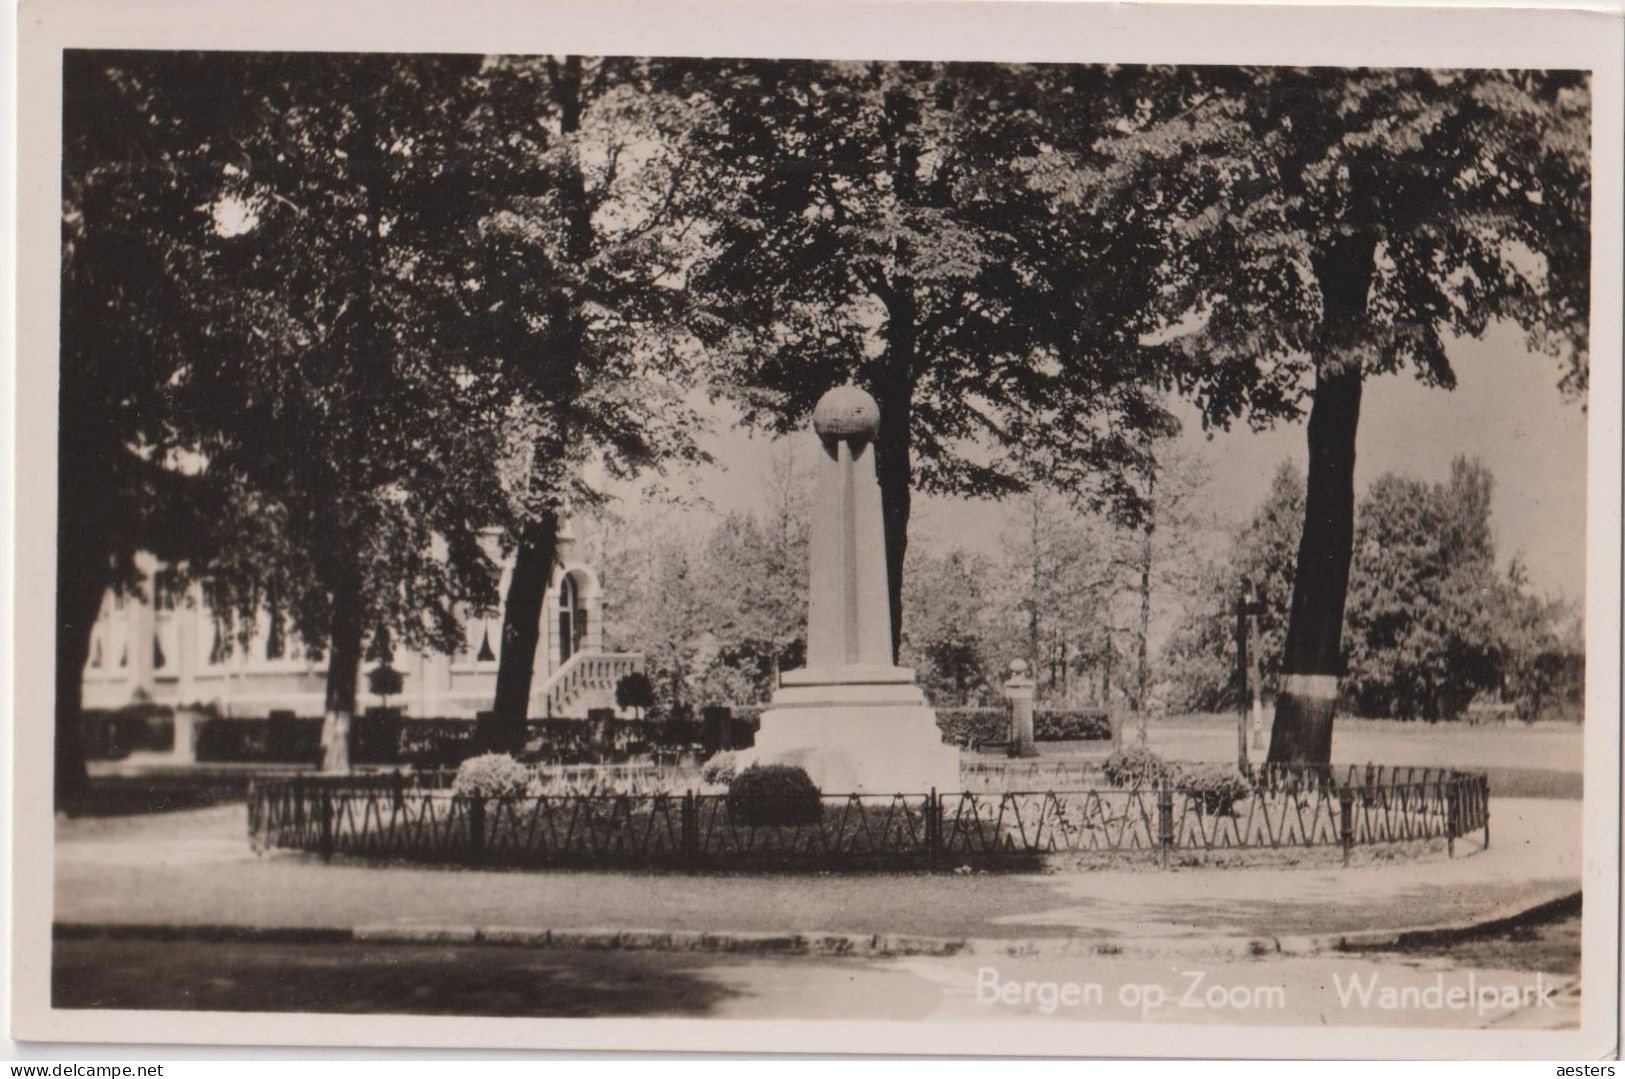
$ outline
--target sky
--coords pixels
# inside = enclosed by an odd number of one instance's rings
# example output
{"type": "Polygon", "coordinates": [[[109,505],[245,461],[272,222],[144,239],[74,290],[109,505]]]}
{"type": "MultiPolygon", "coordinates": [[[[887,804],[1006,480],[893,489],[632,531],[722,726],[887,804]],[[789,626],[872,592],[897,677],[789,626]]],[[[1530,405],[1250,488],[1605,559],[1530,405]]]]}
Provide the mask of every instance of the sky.
{"type": "MultiPolygon", "coordinates": [[[[1525,560],[1534,590],[1578,600],[1585,593],[1586,413],[1556,390],[1560,370],[1553,359],[1527,353],[1518,330],[1498,325],[1483,338],[1454,341],[1447,348],[1459,382],[1454,391],[1425,387],[1406,372],[1368,380],[1364,392],[1356,455],[1357,492],[1386,471],[1434,482],[1446,480],[1453,457],[1462,454],[1479,457],[1496,477],[1492,510],[1498,557],[1504,565],[1515,553],[1525,560]]],[[[1210,479],[1205,493],[1208,507],[1223,519],[1243,521],[1266,496],[1272,475],[1284,460],[1307,465],[1306,435],[1301,421],[1259,433],[1242,428],[1205,436],[1193,412],[1187,411],[1182,444],[1191,454],[1207,462],[1210,479]]],[[[760,510],[764,504],[764,481],[784,441],[737,429],[727,406],[711,406],[716,424],[703,443],[716,463],[667,483],[673,493],[702,501],[719,512],[760,510]]],[[[1007,512],[999,503],[915,495],[910,542],[940,548],[956,544],[996,555],[1007,512]]],[[[810,431],[786,437],[799,463],[809,470],[817,464],[817,443],[810,431]]]]}

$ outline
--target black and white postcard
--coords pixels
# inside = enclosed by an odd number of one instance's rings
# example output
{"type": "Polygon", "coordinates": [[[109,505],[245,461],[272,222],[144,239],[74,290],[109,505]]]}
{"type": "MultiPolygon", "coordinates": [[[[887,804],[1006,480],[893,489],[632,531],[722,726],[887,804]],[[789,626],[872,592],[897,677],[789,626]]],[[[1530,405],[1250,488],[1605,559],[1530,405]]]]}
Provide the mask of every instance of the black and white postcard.
{"type": "Polygon", "coordinates": [[[1622,17],[1597,11],[981,3],[225,4],[67,2],[21,8],[12,727],[12,1031],[34,1041],[964,1054],[1598,1058],[1618,1049],[1622,17]]]}

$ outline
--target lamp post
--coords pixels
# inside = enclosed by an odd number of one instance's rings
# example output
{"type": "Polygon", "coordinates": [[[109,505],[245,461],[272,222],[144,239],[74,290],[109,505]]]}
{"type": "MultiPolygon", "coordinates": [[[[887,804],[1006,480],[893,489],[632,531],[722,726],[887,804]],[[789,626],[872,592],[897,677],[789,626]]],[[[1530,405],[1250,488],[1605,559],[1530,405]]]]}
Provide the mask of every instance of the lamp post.
{"type": "Polygon", "coordinates": [[[1260,697],[1256,618],[1264,611],[1264,604],[1256,585],[1243,578],[1240,591],[1235,602],[1236,624],[1237,672],[1241,692],[1238,708],[1237,745],[1237,762],[1239,771],[1246,773],[1249,767],[1248,736],[1249,719],[1252,727],[1252,747],[1262,749],[1262,706],[1260,697]]]}

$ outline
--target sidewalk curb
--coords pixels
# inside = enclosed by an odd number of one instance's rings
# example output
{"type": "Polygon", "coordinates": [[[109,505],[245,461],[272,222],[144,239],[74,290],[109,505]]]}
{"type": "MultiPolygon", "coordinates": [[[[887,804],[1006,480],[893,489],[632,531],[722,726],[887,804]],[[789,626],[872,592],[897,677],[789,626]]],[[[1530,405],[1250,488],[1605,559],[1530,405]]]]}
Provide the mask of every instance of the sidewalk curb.
{"type": "Polygon", "coordinates": [[[695,952],[885,958],[911,956],[951,956],[965,949],[965,939],[891,934],[855,934],[832,932],[712,932],[625,928],[571,927],[567,928],[363,925],[347,929],[324,927],[258,927],[210,924],[180,926],[134,923],[57,923],[53,927],[54,940],[92,939],[301,944],[364,943],[414,945],[500,945],[520,947],[682,951],[695,952]]]}
{"type": "Polygon", "coordinates": [[[258,927],[215,924],[184,925],[57,922],[53,927],[53,939],[95,939],[299,944],[486,945],[518,947],[677,951],[682,952],[860,958],[947,957],[961,954],[1021,958],[1092,957],[1250,959],[1284,956],[1301,957],[1353,951],[1386,951],[1441,944],[1499,932],[1580,910],[1581,892],[1577,889],[1532,905],[1525,905],[1482,919],[1453,925],[1315,935],[1280,936],[1100,938],[1064,937],[1028,938],[952,938],[894,934],[811,932],[663,930],[646,928],[362,925],[350,928],[316,927],[258,927]]]}
{"type": "Polygon", "coordinates": [[[1565,888],[1558,896],[1532,904],[1522,903],[1482,918],[1456,924],[1311,935],[1206,937],[1191,935],[1131,938],[976,938],[966,941],[967,954],[1021,958],[1098,957],[1252,959],[1274,956],[1299,957],[1363,951],[1398,951],[1419,947],[1447,944],[1505,931],[1581,910],[1582,891],[1565,888]]]}

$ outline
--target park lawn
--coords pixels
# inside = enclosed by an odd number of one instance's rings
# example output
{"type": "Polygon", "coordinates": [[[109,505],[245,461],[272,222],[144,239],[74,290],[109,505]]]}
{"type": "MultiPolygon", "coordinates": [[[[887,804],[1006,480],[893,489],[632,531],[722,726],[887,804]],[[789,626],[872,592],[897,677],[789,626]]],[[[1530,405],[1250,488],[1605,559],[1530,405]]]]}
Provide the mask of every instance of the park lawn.
{"type": "MultiPolygon", "coordinates": [[[[1353,718],[1338,719],[1334,736],[1334,762],[1340,766],[1376,764],[1482,770],[1488,773],[1492,798],[1541,798],[1580,799],[1583,795],[1583,728],[1577,724],[1540,723],[1528,726],[1471,726],[1464,723],[1427,724],[1353,718]]],[[[71,815],[92,818],[174,812],[242,802],[253,767],[168,766],[143,774],[92,774],[89,797],[71,815]]],[[[1236,754],[1234,715],[1202,714],[1172,717],[1149,725],[1149,746],[1170,760],[1230,762],[1236,754]]],[[[1039,742],[1041,758],[1101,762],[1112,752],[1108,741],[1039,742]]],[[[997,763],[1006,759],[1000,753],[966,754],[967,759],[997,763]]],[[[1131,743],[1135,736],[1131,721],[1124,736],[1131,743]]],[[[1249,750],[1254,760],[1262,760],[1265,750],[1249,750]]],[[[286,775],[285,766],[265,770],[286,775]]]]}
{"type": "MultiPolygon", "coordinates": [[[[1333,763],[1340,766],[1375,764],[1428,767],[1566,772],[1578,775],[1583,772],[1583,727],[1578,724],[1544,724],[1507,726],[1406,722],[1343,717],[1334,726],[1333,763]]],[[[1184,761],[1234,761],[1237,749],[1235,715],[1201,714],[1176,716],[1148,723],[1148,746],[1168,759],[1184,761]]],[[[1093,760],[1106,758],[1112,750],[1106,741],[1039,742],[1038,749],[1043,757],[1093,760]]],[[[1124,744],[1134,743],[1136,732],[1131,716],[1124,726],[1124,744]]],[[[1255,762],[1263,760],[1267,749],[1250,747],[1249,754],[1255,762]]],[[[1264,734],[1267,743],[1269,721],[1267,715],[1264,734]]]]}

